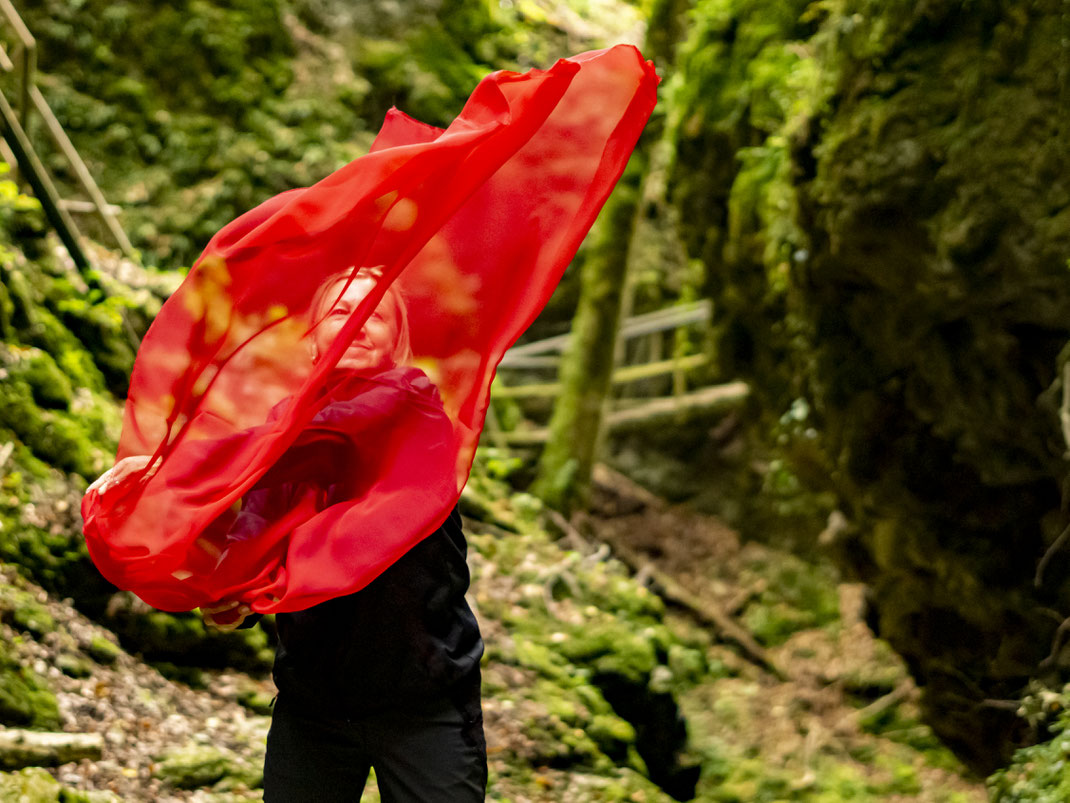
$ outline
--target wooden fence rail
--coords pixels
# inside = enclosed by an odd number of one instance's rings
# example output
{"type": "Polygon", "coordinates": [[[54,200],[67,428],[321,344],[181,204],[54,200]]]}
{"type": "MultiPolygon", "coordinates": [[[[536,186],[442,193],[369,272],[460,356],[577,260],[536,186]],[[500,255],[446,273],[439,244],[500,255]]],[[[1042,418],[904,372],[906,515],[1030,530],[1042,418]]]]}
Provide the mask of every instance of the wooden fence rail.
{"type": "MultiPolygon", "coordinates": [[[[631,317],[624,321],[619,331],[619,337],[626,340],[648,334],[670,330],[693,324],[709,322],[712,307],[707,299],[699,302],[671,306],[657,311],[631,317]]],[[[545,368],[556,367],[560,355],[567,347],[571,335],[567,333],[514,347],[507,352],[500,365],[506,368],[545,368]]]]}
{"type": "MultiPolygon", "coordinates": [[[[652,398],[614,398],[605,417],[605,426],[611,430],[618,430],[676,417],[698,410],[709,412],[739,406],[749,397],[750,389],[746,383],[738,381],[687,390],[686,373],[709,363],[707,353],[682,354],[663,359],[660,334],[696,325],[707,326],[711,315],[710,301],[705,301],[671,306],[657,311],[628,318],[622,322],[618,335],[621,341],[644,337],[658,338],[646,351],[647,363],[616,366],[611,378],[612,385],[621,385],[668,374],[673,376],[672,395],[652,398]]],[[[559,368],[562,352],[567,348],[570,335],[564,334],[515,347],[506,354],[500,367],[508,373],[510,369],[527,371],[559,368]]],[[[491,391],[496,399],[552,398],[560,395],[562,388],[560,381],[507,384],[500,373],[491,391]]],[[[502,431],[492,409],[488,418],[488,432],[494,444],[500,447],[544,444],[549,437],[545,427],[523,427],[510,431],[502,431]]]]}

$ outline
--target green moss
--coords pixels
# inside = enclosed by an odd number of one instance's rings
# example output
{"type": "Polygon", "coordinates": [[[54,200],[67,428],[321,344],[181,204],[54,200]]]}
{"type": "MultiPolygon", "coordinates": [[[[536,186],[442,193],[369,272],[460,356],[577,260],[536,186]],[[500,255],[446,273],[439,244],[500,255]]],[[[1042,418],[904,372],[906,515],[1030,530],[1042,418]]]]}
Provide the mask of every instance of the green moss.
{"type": "Polygon", "coordinates": [[[85,648],[88,655],[94,660],[101,664],[107,665],[114,664],[121,653],[121,649],[111,641],[99,635],[93,637],[90,642],[85,648]]]}
{"type": "Polygon", "coordinates": [[[123,299],[109,297],[94,303],[81,298],[66,298],[56,303],[56,310],[63,325],[75,335],[86,350],[93,354],[95,363],[105,377],[109,390],[118,395],[125,395],[129,376],[134,361],[136,344],[131,335],[133,328],[128,321],[128,303],[123,299]]]}
{"type": "Polygon", "coordinates": [[[12,350],[8,352],[9,361],[6,366],[9,380],[15,382],[25,382],[30,388],[34,401],[41,407],[51,409],[68,409],[74,394],[71,381],[60,369],[50,355],[37,349],[31,349],[26,351],[12,350]]]}
{"type": "Polygon", "coordinates": [[[762,578],[753,580],[744,579],[745,583],[759,584],[764,589],[744,610],[742,618],[749,631],[762,642],[768,645],[782,644],[792,634],[801,630],[827,625],[839,620],[839,606],[834,575],[828,569],[808,563],[788,555],[778,554],[774,561],[756,560],[747,565],[744,577],[762,578]]]}
{"type": "Polygon", "coordinates": [[[6,725],[53,730],[59,728],[59,713],[56,699],[45,680],[28,668],[21,666],[4,649],[0,651],[0,722],[6,725]]]}
{"type": "Polygon", "coordinates": [[[1070,758],[1070,685],[1058,692],[1035,686],[1024,700],[1020,713],[1047,738],[1044,742],[1016,751],[1009,765],[993,774],[987,782],[991,800],[995,803],[1056,803],[1070,797],[1070,776],[1065,769],[1070,758]]]}
{"type": "Polygon", "coordinates": [[[64,652],[59,654],[54,661],[57,668],[66,675],[73,678],[85,678],[91,676],[94,670],[93,664],[89,661],[82,657],[71,653],[64,652]]]}
{"type": "Polygon", "coordinates": [[[17,628],[30,633],[35,638],[39,639],[45,635],[56,630],[55,621],[44,605],[39,602],[31,593],[5,587],[0,592],[0,614],[3,620],[17,628]]]}
{"type": "Polygon", "coordinates": [[[619,761],[628,755],[628,748],[634,746],[636,739],[636,732],[634,727],[628,722],[617,716],[609,715],[595,715],[585,730],[590,737],[606,755],[619,761]]]}
{"type": "Polygon", "coordinates": [[[221,631],[206,627],[199,613],[169,613],[150,609],[126,591],[113,597],[103,621],[118,637],[127,650],[138,653],[166,675],[198,687],[204,683],[200,668],[233,667],[259,674],[270,670],[274,656],[265,631],[259,627],[230,631],[221,631]]]}
{"type": "Polygon", "coordinates": [[[216,785],[226,780],[251,788],[261,787],[263,780],[262,771],[246,763],[230,751],[210,746],[189,746],[172,752],[164,756],[155,770],[155,776],[177,789],[194,789],[216,785]]]}
{"type": "Polygon", "coordinates": [[[64,800],[62,786],[48,772],[40,768],[29,768],[14,772],[0,773],[0,800],[4,803],[22,803],[22,801],[31,801],[35,803],[60,803],[64,800]]]}

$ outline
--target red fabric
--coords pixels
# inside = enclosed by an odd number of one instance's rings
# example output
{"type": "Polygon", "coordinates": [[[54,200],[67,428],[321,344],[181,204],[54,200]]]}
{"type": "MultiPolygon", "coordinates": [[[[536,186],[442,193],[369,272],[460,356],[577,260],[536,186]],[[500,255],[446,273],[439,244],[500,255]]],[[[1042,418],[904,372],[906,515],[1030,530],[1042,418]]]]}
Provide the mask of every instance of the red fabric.
{"type": "Polygon", "coordinates": [[[468,475],[487,406],[491,380],[502,355],[541,310],[619,176],[655,103],[657,77],[633,46],[620,46],[563,60],[544,71],[492,73],[478,85],[459,117],[443,132],[391,110],[370,153],[308,188],[281,193],[219,231],[146,334],[133,370],[118,458],[151,454],[152,463],[103,496],[92,490],[83,501],[84,530],[91,555],[105,577],[160,609],[178,611],[235,599],[260,612],[293,611],[360,589],[445,519],[468,475]],[[352,354],[370,352],[375,323],[408,337],[404,355],[387,353],[374,368],[346,369],[352,354]],[[349,281],[372,289],[351,294],[349,281]]]}

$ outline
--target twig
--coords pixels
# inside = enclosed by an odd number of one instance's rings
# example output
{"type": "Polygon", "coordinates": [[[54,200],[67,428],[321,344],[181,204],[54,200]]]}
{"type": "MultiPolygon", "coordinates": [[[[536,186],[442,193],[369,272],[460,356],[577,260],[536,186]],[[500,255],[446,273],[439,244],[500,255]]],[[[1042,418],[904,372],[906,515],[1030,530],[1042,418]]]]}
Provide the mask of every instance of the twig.
{"type": "Polygon", "coordinates": [[[877,716],[907,699],[913,693],[915,686],[908,681],[899,684],[890,692],[864,707],[848,714],[845,720],[852,720],[855,724],[860,726],[863,721],[877,716]]]}
{"type": "Polygon", "coordinates": [[[1057,656],[1063,645],[1064,636],[1070,628],[1070,616],[1062,621],[1056,630],[1053,639],[1051,651],[1048,657],[1041,661],[1038,667],[1044,669],[1056,660],[1057,656]]]}
{"type": "Polygon", "coordinates": [[[1067,446],[1067,456],[1070,457],[1070,360],[1063,367],[1063,381],[1062,404],[1060,410],[1060,418],[1064,440],[1067,446]]]}
{"type": "Polygon", "coordinates": [[[566,617],[562,616],[558,611],[558,603],[553,597],[553,591],[558,582],[563,582],[568,588],[574,600],[580,598],[582,593],[576,580],[566,567],[554,567],[546,579],[543,586],[543,600],[549,614],[560,621],[565,621],[566,617]]]}
{"type": "Polygon", "coordinates": [[[646,587],[649,583],[652,577],[653,571],[653,564],[646,562],[633,577],[636,584],[646,587]]]}
{"type": "Polygon", "coordinates": [[[0,446],[0,470],[5,465],[13,452],[14,448],[14,443],[10,441],[0,446]]]}
{"type": "Polygon", "coordinates": [[[582,559],[581,564],[586,567],[591,566],[605,561],[611,554],[611,550],[608,544],[602,542],[596,551],[586,556],[582,559]]]}
{"type": "Polygon", "coordinates": [[[1053,557],[1070,539],[1070,523],[1067,526],[1058,537],[1045,552],[1038,564],[1034,580],[1034,586],[1039,588],[1043,580],[1043,574],[1048,564],[1053,557]]]}
{"type": "Polygon", "coordinates": [[[562,533],[573,549],[584,555],[588,555],[592,550],[592,546],[572,523],[556,510],[548,507],[543,511],[552,525],[562,533]]]}
{"type": "Polygon", "coordinates": [[[979,705],[982,707],[1016,712],[1022,707],[1022,701],[1018,700],[1011,700],[987,698],[982,700],[979,705]]]}
{"type": "Polygon", "coordinates": [[[761,595],[767,588],[767,584],[765,580],[760,580],[752,585],[742,589],[722,604],[722,608],[727,615],[734,616],[741,612],[751,600],[761,595]]]}

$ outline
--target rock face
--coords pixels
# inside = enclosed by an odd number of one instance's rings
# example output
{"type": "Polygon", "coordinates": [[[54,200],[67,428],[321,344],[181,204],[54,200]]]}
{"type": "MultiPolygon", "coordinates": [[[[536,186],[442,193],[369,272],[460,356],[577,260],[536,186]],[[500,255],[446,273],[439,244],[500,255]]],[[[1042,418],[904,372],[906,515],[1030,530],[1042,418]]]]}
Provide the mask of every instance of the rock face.
{"type": "Polygon", "coordinates": [[[1053,651],[1054,630],[1070,612],[1069,552],[1052,558],[1038,587],[1034,581],[1040,559],[1067,523],[1059,492],[1068,470],[1056,412],[1056,381],[1070,335],[1070,89],[1068,77],[1070,21],[1061,2],[1017,4],[940,2],[924,4],[847,3],[862,19],[836,46],[839,79],[834,100],[798,150],[800,220],[810,239],[810,251],[793,276],[815,348],[809,389],[835,481],[850,501],[859,526],[843,552],[845,564],[871,586],[875,629],[905,656],[924,691],[924,706],[936,731],[976,768],[989,769],[1007,758],[1019,732],[1013,711],[984,702],[1017,697],[1030,678],[1052,679],[1070,666],[1070,654],[1053,651]]]}
{"type": "MultiPolygon", "coordinates": [[[[1055,551],[1038,579],[1038,564],[1068,523],[1062,500],[1068,450],[1057,417],[1070,336],[1070,18],[1058,0],[1016,4],[938,0],[924,4],[841,0],[803,27],[767,24],[761,49],[752,45],[760,3],[700,3],[710,22],[706,35],[729,55],[750,46],[766,70],[713,74],[696,59],[682,62],[726,97],[740,97],[735,160],[698,170],[676,199],[683,210],[725,204],[726,217],[687,234],[691,251],[708,265],[708,290],[721,313],[717,356],[728,373],[752,375],[769,420],[791,410],[793,470],[812,486],[835,491],[852,525],[837,528],[840,563],[870,587],[871,625],[905,657],[924,692],[923,706],[934,729],[975,769],[988,770],[1005,761],[1025,734],[1012,704],[1032,679],[1051,684],[1065,678],[1070,659],[1055,631],[1070,612],[1070,550],[1055,551]]],[[[677,141],[686,146],[706,131],[714,145],[732,132],[702,121],[697,91],[681,92],[677,141]]]]}

